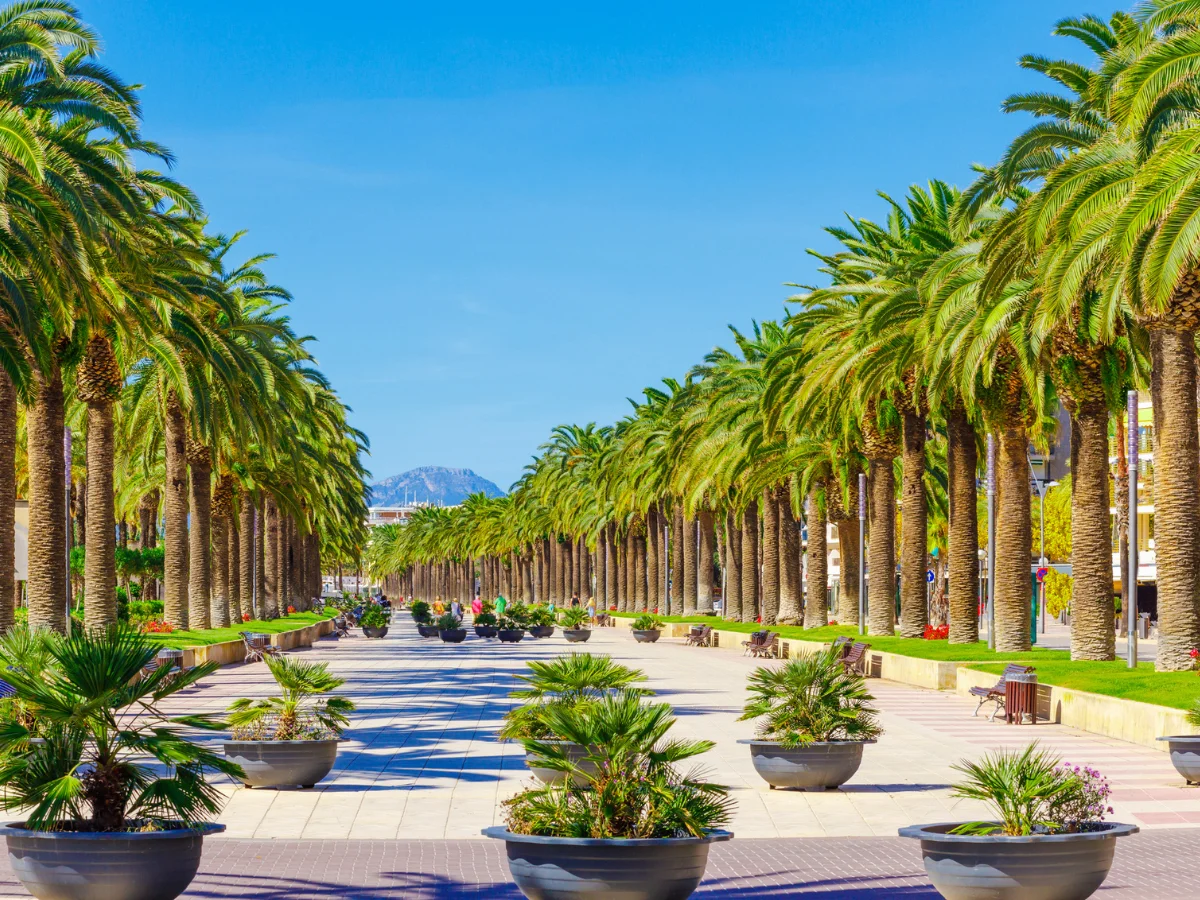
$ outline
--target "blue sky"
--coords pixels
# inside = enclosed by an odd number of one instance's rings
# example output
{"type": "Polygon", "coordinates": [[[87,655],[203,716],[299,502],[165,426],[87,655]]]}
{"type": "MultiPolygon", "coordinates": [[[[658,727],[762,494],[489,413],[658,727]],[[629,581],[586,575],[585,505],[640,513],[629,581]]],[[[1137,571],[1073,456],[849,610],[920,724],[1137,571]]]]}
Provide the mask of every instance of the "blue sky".
{"type": "Polygon", "coordinates": [[[921,2],[565,3],[361,2],[347,5],[257,0],[81,0],[82,14],[104,37],[107,64],[143,89],[147,134],[178,154],[177,175],[198,191],[217,230],[249,229],[246,252],[274,251],[271,275],[294,292],[295,328],[319,338],[315,354],[373,443],[369,466],[378,478],[426,464],[468,467],[508,488],[554,424],[615,421],[644,386],[682,374],[716,344],[728,343],[727,327],[782,315],[786,284],[815,276],[806,247],[829,248],[821,229],[844,214],[882,215],[875,190],[901,195],[909,184],[935,177],[966,184],[972,162],[992,162],[1024,121],[998,111],[1005,95],[1040,83],[1015,65],[1021,53],[1069,54],[1077,48],[1049,34],[1057,18],[1111,9],[1055,0],[921,2]]]}

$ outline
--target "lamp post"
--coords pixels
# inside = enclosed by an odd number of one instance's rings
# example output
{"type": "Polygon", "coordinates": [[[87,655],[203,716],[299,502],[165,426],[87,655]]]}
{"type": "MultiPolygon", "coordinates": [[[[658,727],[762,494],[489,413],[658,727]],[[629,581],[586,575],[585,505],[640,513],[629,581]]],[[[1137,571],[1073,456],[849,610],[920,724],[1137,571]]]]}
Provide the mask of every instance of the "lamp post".
{"type": "Polygon", "coordinates": [[[1127,395],[1128,439],[1129,520],[1128,555],[1129,582],[1126,593],[1128,598],[1126,614],[1128,631],[1127,656],[1127,667],[1134,670],[1137,666],[1138,654],[1136,625],[1138,609],[1137,598],[1138,543],[1137,539],[1138,475],[1139,450],[1138,445],[1138,391],[1130,390],[1127,395]]]}
{"type": "Polygon", "coordinates": [[[865,634],[866,596],[866,564],[865,541],[865,528],[867,507],[866,492],[866,474],[860,472],[858,477],[859,495],[859,506],[858,510],[859,526],[859,635],[865,634]]]}
{"type": "MultiPolygon", "coordinates": [[[[1037,477],[1033,469],[1032,463],[1027,454],[1027,460],[1034,486],[1038,493],[1039,499],[1040,533],[1040,544],[1039,567],[1046,567],[1047,559],[1045,551],[1045,499],[1047,490],[1057,485],[1058,481],[1044,482],[1037,477]]],[[[1045,587],[1044,580],[1039,578],[1038,585],[1038,598],[1041,615],[1041,634],[1045,634],[1046,628],[1045,587]]]]}
{"type": "Polygon", "coordinates": [[[996,645],[995,634],[995,608],[994,604],[996,561],[995,475],[996,449],[994,435],[989,433],[987,437],[987,502],[988,524],[988,574],[987,581],[988,587],[987,600],[988,648],[994,650],[996,645]]]}

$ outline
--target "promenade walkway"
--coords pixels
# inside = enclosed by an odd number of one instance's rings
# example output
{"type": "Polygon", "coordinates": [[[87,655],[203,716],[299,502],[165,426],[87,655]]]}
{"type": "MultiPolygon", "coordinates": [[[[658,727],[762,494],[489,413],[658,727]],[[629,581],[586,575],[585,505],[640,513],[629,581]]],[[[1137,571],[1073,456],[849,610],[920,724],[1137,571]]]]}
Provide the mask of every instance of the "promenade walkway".
{"type": "MultiPolygon", "coordinates": [[[[328,661],[359,707],[333,776],[314,790],[268,791],[225,784],[227,833],[208,841],[201,875],[185,897],[352,898],[518,897],[509,884],[500,846],[479,837],[480,828],[502,821],[501,802],[527,781],[521,747],[494,741],[515,676],[529,659],[545,659],[572,649],[559,637],[514,646],[473,640],[458,646],[420,640],[402,613],[387,639],[320,641],[304,658],[328,661]]],[[[1146,832],[1123,842],[1104,896],[1172,898],[1200,896],[1200,876],[1189,862],[1200,833],[1186,826],[1200,823],[1200,789],[1184,788],[1163,753],[1057,726],[1013,727],[971,716],[974,704],[952,695],[873,681],[886,733],[878,745],[867,748],[863,769],[843,790],[818,794],[767,791],[738,740],[753,734],[751,722],[739,722],[745,675],[758,663],[726,651],[681,647],[677,641],[638,646],[623,629],[602,629],[584,648],[645,669],[658,696],[677,708],[677,734],[714,740],[717,746],[700,760],[714,780],[731,785],[737,804],[734,843],[715,846],[709,877],[697,897],[930,897],[915,844],[894,837],[902,824],[979,817],[983,808],[949,797],[955,761],[1037,738],[1073,763],[1095,765],[1114,783],[1115,819],[1141,824],[1146,832]]],[[[236,696],[265,696],[273,685],[264,664],[225,668],[178,700],[181,709],[220,711],[236,696]]],[[[0,896],[23,896],[5,863],[0,862],[0,896]]]]}

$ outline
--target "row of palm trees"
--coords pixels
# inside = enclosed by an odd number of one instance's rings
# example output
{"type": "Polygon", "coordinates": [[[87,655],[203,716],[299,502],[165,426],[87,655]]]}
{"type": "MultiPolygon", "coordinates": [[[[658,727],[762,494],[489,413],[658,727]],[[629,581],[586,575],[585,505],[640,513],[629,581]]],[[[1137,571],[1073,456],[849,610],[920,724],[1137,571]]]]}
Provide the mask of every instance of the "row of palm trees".
{"type": "Polygon", "coordinates": [[[1055,33],[1080,43],[1092,64],[1026,55],[1020,65],[1047,76],[1053,88],[1009,96],[1004,108],[1036,119],[964,192],[937,180],[893,200],[882,223],[855,217],[829,231],[839,248],[818,256],[825,284],[801,290],[787,319],[735,334],[736,350],[716,349],[682,381],[647,390],[631,416],[611,428],[559,428],[508,498],[420,514],[406,528],[376,534],[370,552],[375,569],[431,582],[467,559],[482,567],[485,584],[558,600],[576,571],[594,569],[601,602],[660,604],[663,567],[671,567],[685,613],[708,605],[714,551],[722,558],[728,615],[825,625],[825,522],[838,526],[842,578],[840,622],[857,618],[857,476],[866,473],[870,632],[891,634],[897,625],[891,574],[900,566],[898,631],[920,636],[926,623],[925,571],[931,546],[945,548],[951,641],[977,641],[978,503],[983,448],[993,439],[996,448],[996,649],[1015,652],[1029,647],[1031,517],[1029,447],[1051,441],[1059,403],[1071,414],[1072,656],[1096,661],[1114,657],[1109,435],[1127,389],[1148,387],[1153,403],[1159,637],[1158,668],[1191,669],[1190,649],[1200,645],[1200,442],[1198,438],[1196,337],[1200,316],[1200,0],[1153,0],[1104,20],[1090,16],[1060,21],[1055,33]],[[809,600],[801,606],[796,521],[808,518],[809,600]],[[663,524],[685,539],[662,544],[663,524]]]}
{"type": "Polygon", "coordinates": [[[161,528],[165,559],[162,589],[167,622],[193,628],[227,625],[259,598],[257,612],[269,615],[320,594],[321,558],[354,559],[363,542],[365,506],[360,455],[366,439],[347,424],[345,408],[313,363],[307,339],[293,332],[284,309],[289,294],[266,279],[263,255],[235,264],[230,256],[239,238],[210,233],[198,197],[156,167],[172,164],[170,152],[142,135],[137,91],[99,63],[97,37],[64,0],[27,0],[0,8],[0,599],[0,629],[14,621],[13,510],[18,493],[29,499],[28,617],[31,625],[62,630],[66,626],[68,583],[65,555],[70,545],[84,543],[84,622],[102,628],[117,618],[114,547],[119,539],[153,547],[161,528]],[[65,428],[81,436],[75,453],[64,452],[65,428]]]}

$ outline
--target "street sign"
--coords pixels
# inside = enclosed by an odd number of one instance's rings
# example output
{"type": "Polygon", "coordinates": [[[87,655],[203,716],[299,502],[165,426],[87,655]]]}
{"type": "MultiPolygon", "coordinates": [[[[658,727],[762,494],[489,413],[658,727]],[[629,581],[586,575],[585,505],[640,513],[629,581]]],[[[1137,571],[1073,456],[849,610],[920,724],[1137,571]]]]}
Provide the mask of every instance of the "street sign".
{"type": "Polygon", "coordinates": [[[1036,574],[1037,580],[1039,583],[1043,582],[1045,578],[1048,573],[1048,569],[1045,567],[1041,567],[1037,569],[1036,574]]]}
{"type": "Polygon", "coordinates": [[[927,570],[926,578],[927,582],[931,584],[935,579],[935,574],[933,570],[927,570]]]}

